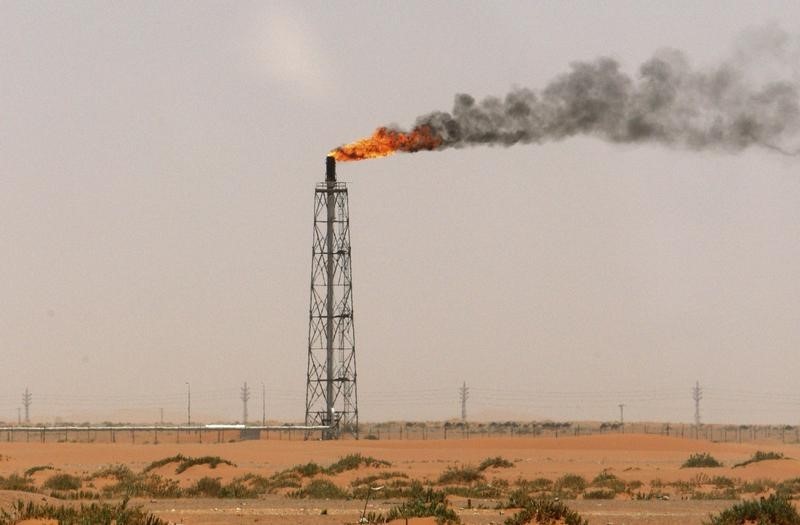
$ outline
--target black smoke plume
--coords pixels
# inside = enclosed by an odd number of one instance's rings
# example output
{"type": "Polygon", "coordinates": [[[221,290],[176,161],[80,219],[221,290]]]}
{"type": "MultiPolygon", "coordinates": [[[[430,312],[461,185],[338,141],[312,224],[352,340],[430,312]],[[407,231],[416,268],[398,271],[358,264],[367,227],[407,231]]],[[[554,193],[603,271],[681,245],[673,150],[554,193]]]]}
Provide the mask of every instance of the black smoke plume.
{"type": "Polygon", "coordinates": [[[484,145],[536,144],[560,140],[577,135],[594,136],[614,143],[652,143],[698,150],[707,149],[738,151],[753,145],[760,145],[786,154],[797,155],[793,145],[800,129],[800,95],[796,78],[757,83],[749,77],[747,60],[732,60],[705,70],[694,70],[682,52],[667,49],[658,53],[639,67],[636,77],[625,74],[615,60],[608,58],[572,63],[570,71],[556,78],[540,90],[514,89],[502,98],[488,97],[478,101],[468,94],[457,94],[452,112],[434,112],[417,118],[415,127],[428,126],[443,140],[437,149],[484,145]]]}

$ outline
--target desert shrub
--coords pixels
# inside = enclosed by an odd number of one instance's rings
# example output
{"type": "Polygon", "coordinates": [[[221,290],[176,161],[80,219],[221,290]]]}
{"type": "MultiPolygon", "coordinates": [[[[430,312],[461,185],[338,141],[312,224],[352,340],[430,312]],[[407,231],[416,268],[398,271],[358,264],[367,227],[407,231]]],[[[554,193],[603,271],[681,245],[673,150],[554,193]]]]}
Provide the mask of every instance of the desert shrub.
{"type": "Polygon", "coordinates": [[[288,496],[294,498],[338,499],[346,499],[350,498],[350,494],[336,485],[330,480],[321,478],[312,480],[308,485],[296,491],[289,493],[288,496]]]}
{"type": "Polygon", "coordinates": [[[634,480],[627,482],[627,489],[629,492],[640,488],[643,486],[643,482],[639,480],[634,480]]]}
{"type": "Polygon", "coordinates": [[[186,457],[181,454],[177,454],[177,455],[164,458],[152,462],[144,468],[142,472],[146,473],[150,471],[164,466],[170,463],[179,463],[187,459],[186,457]]]}
{"type": "Polygon", "coordinates": [[[381,484],[383,488],[380,495],[385,498],[391,498],[404,497],[409,494],[409,488],[411,484],[408,480],[408,475],[402,472],[390,471],[388,472],[382,472],[353,480],[350,484],[352,488],[352,496],[357,499],[361,499],[366,498],[368,493],[374,485],[381,484]]]}
{"type": "Polygon", "coordinates": [[[93,480],[99,478],[113,478],[119,481],[120,480],[132,478],[134,475],[133,471],[128,466],[121,464],[117,464],[115,465],[110,465],[93,472],[88,478],[88,480],[93,480]]]}
{"type": "Polygon", "coordinates": [[[467,465],[465,466],[449,467],[442,473],[438,479],[438,484],[466,484],[484,480],[484,477],[479,469],[473,466],[467,465]]]}
{"type": "Polygon", "coordinates": [[[36,489],[29,478],[14,473],[6,477],[0,476],[0,490],[15,490],[20,491],[35,492],[36,489]]]}
{"type": "Polygon", "coordinates": [[[396,471],[388,471],[386,472],[382,472],[364,477],[360,478],[357,478],[351,482],[351,486],[355,487],[361,485],[371,485],[378,481],[386,480],[396,478],[408,478],[408,475],[402,472],[396,471]]]}
{"type": "Polygon", "coordinates": [[[681,468],[714,468],[723,466],[721,462],[720,462],[708,453],[696,453],[690,455],[688,459],[682,464],[681,468]]]}
{"type": "Polygon", "coordinates": [[[421,485],[416,484],[413,492],[407,501],[398,506],[392,507],[389,511],[386,516],[387,521],[413,517],[434,517],[438,525],[452,525],[461,523],[460,518],[449,506],[446,495],[443,491],[438,491],[431,488],[423,489],[421,485]]]}
{"type": "Polygon", "coordinates": [[[531,523],[543,524],[558,523],[562,523],[565,525],[588,525],[588,522],[561,502],[549,500],[536,499],[526,501],[522,510],[513,516],[506,519],[504,525],[523,525],[531,523]]]}
{"type": "Polygon", "coordinates": [[[695,491],[698,485],[694,481],[678,480],[669,484],[671,486],[678,492],[682,494],[689,494],[695,491]]]}
{"type": "Polygon", "coordinates": [[[552,490],[554,486],[554,482],[552,480],[545,478],[537,478],[533,480],[527,480],[520,478],[514,483],[518,486],[528,491],[541,491],[552,490]]]}
{"type": "Polygon", "coordinates": [[[751,458],[743,462],[735,464],[732,468],[743,467],[752,463],[768,460],[773,460],[788,459],[780,452],[770,452],[756,451],[751,458]]]}
{"type": "Polygon", "coordinates": [[[46,470],[53,470],[53,466],[49,465],[40,465],[38,466],[34,466],[27,469],[24,473],[25,477],[29,477],[38,472],[46,470]]]}
{"type": "Polygon", "coordinates": [[[485,458],[478,466],[478,470],[482,472],[489,468],[510,468],[514,466],[512,462],[500,456],[485,458]]]}
{"type": "Polygon", "coordinates": [[[591,485],[596,488],[608,489],[615,493],[620,493],[626,491],[626,486],[625,482],[606,470],[604,470],[593,479],[591,485]]]}
{"type": "Polygon", "coordinates": [[[121,479],[116,484],[103,488],[103,494],[109,497],[128,497],[173,498],[181,497],[182,491],[177,481],[162,477],[156,474],[143,474],[145,473],[121,479]]]}
{"type": "Polygon", "coordinates": [[[108,525],[115,523],[122,525],[168,525],[166,521],[145,512],[139,507],[128,507],[128,501],[124,500],[115,506],[106,503],[83,505],[79,507],[30,502],[26,503],[20,500],[12,506],[12,513],[0,509],[0,525],[12,525],[20,520],[35,519],[56,519],[60,525],[82,525],[86,524],[99,525],[108,525]]]}
{"type": "Polygon", "coordinates": [[[728,500],[739,499],[739,493],[735,488],[730,487],[722,489],[716,489],[709,492],[704,492],[697,490],[691,492],[689,498],[693,500],[728,500]]]}
{"type": "Polygon", "coordinates": [[[49,495],[53,498],[65,500],[87,500],[100,499],[101,495],[95,491],[85,490],[72,490],[68,491],[51,491],[49,495]]]}
{"type": "Polygon", "coordinates": [[[302,477],[312,477],[320,473],[324,470],[321,466],[313,462],[309,462],[309,463],[297,465],[290,470],[297,473],[302,477]]]}
{"type": "Polygon", "coordinates": [[[302,486],[301,478],[295,471],[282,471],[271,476],[268,480],[268,491],[272,492],[277,489],[284,488],[298,488],[302,486]]]}
{"type": "Polygon", "coordinates": [[[383,524],[387,522],[386,517],[379,513],[373,512],[375,511],[371,511],[364,514],[363,519],[360,523],[373,524],[383,524]]]}
{"type": "Polygon", "coordinates": [[[740,502],[725,510],[710,519],[705,525],[740,525],[746,523],[750,523],[758,525],[800,525],[800,515],[788,500],[771,494],[768,498],[740,502]]]}
{"type": "Polygon", "coordinates": [[[221,458],[218,456],[204,456],[195,458],[188,457],[181,461],[176,469],[175,473],[180,474],[193,466],[202,465],[208,465],[210,469],[215,469],[218,465],[223,464],[235,466],[231,461],[221,458]]]}
{"type": "Polygon", "coordinates": [[[583,499],[614,499],[616,495],[616,491],[612,489],[606,488],[595,489],[587,490],[583,495],[583,499]]]}
{"type": "Polygon", "coordinates": [[[776,485],[775,489],[778,496],[783,497],[789,499],[795,495],[800,494],[800,478],[793,478],[782,481],[776,485]]]}
{"type": "Polygon", "coordinates": [[[650,481],[650,486],[653,488],[662,488],[666,486],[665,482],[659,478],[657,478],[650,481]]]}
{"type": "Polygon", "coordinates": [[[218,497],[222,490],[222,484],[220,480],[216,478],[206,477],[202,477],[195,482],[188,490],[188,494],[195,496],[218,497]]]}
{"type": "Polygon", "coordinates": [[[497,498],[501,496],[503,492],[503,487],[489,483],[482,482],[469,486],[453,486],[444,488],[444,492],[449,495],[456,495],[469,498],[497,498]]]}
{"type": "Polygon", "coordinates": [[[252,494],[257,495],[269,493],[272,494],[283,488],[293,488],[298,489],[302,487],[302,477],[293,469],[289,469],[275,473],[271,477],[266,477],[251,473],[248,473],[241,477],[234,479],[232,483],[237,483],[242,487],[252,494]]]}
{"type": "Polygon", "coordinates": [[[764,479],[754,479],[756,480],[747,481],[742,484],[741,488],[742,492],[749,493],[756,493],[754,494],[764,493],[771,489],[776,487],[776,483],[772,480],[764,479]]]}
{"type": "Polygon", "coordinates": [[[566,474],[554,482],[554,492],[559,497],[565,499],[573,499],[577,498],[578,494],[585,490],[587,486],[587,481],[581,476],[573,474],[566,474]]]}
{"type": "Polygon", "coordinates": [[[381,460],[368,456],[364,456],[359,453],[350,454],[341,458],[325,469],[325,472],[329,474],[334,475],[345,471],[358,469],[362,466],[371,467],[376,467],[391,466],[391,463],[387,461],[381,460]]]}
{"type": "Polygon", "coordinates": [[[239,479],[235,479],[228,484],[223,486],[218,496],[221,498],[234,498],[238,499],[249,498],[253,498],[257,497],[261,494],[253,487],[239,479]]]}
{"type": "Polygon", "coordinates": [[[75,476],[65,473],[56,474],[47,479],[43,484],[43,487],[49,489],[62,491],[77,490],[81,488],[81,479],[75,476]]]}
{"type": "Polygon", "coordinates": [[[715,476],[709,480],[709,483],[713,485],[717,488],[732,488],[736,486],[736,481],[731,478],[723,476],[715,476]]]}
{"type": "Polygon", "coordinates": [[[179,474],[194,466],[206,464],[212,469],[216,468],[219,464],[225,464],[235,466],[233,463],[218,456],[206,456],[194,458],[185,456],[181,454],[154,461],[144,468],[142,472],[146,473],[171,463],[178,463],[175,473],[179,474]]]}

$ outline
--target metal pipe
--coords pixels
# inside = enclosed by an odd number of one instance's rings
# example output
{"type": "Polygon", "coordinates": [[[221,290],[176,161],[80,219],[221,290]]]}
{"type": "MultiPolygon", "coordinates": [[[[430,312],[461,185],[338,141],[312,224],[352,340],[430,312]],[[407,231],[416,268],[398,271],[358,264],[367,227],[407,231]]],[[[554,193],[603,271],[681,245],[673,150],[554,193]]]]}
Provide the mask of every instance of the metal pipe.
{"type": "Polygon", "coordinates": [[[141,425],[99,426],[53,426],[49,427],[25,426],[0,427],[0,432],[26,432],[35,431],[48,433],[53,432],[84,431],[90,430],[95,431],[188,431],[215,430],[238,430],[245,429],[279,431],[306,430],[312,431],[317,430],[332,430],[334,426],[320,425],[252,425],[230,424],[208,424],[206,425],[178,425],[174,426],[164,425],[141,425]]]}
{"type": "Polygon", "coordinates": [[[329,426],[334,424],[334,293],[333,282],[335,270],[334,259],[334,223],[336,216],[336,195],[334,191],[336,185],[335,160],[332,156],[326,156],[326,165],[327,200],[326,247],[327,256],[326,263],[326,380],[326,422],[329,426]]]}

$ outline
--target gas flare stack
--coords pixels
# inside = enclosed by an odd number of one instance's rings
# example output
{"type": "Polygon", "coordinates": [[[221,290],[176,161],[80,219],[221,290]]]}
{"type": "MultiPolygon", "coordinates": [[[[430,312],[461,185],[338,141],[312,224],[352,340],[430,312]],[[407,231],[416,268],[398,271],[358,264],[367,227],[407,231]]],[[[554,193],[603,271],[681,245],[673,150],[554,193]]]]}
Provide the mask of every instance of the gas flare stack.
{"type": "Polygon", "coordinates": [[[315,187],[313,240],[310,298],[307,382],[305,424],[329,426],[329,430],[323,431],[323,439],[335,439],[346,433],[358,439],[358,420],[355,345],[354,333],[348,193],[346,184],[336,180],[336,160],[329,155],[326,159],[326,180],[315,187]]]}

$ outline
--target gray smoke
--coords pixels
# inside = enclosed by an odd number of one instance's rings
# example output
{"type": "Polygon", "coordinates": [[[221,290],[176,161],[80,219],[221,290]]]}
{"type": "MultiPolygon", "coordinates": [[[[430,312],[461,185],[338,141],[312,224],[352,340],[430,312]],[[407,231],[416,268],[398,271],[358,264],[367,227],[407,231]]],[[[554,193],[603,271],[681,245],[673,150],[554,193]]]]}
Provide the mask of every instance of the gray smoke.
{"type": "Polygon", "coordinates": [[[554,79],[543,90],[515,89],[502,98],[488,97],[480,101],[467,94],[457,94],[452,112],[434,112],[417,118],[416,126],[429,126],[444,140],[439,148],[462,147],[482,144],[505,146],[555,141],[578,135],[588,135],[618,143],[656,143],[676,147],[738,151],[753,145],[767,147],[786,154],[793,154],[800,125],[800,99],[797,79],[757,82],[749,78],[747,60],[732,60],[707,70],[694,70],[680,51],[667,50],[660,52],[640,66],[635,78],[625,74],[615,60],[608,58],[572,63],[570,71],[554,79]]]}

